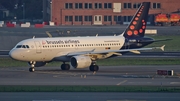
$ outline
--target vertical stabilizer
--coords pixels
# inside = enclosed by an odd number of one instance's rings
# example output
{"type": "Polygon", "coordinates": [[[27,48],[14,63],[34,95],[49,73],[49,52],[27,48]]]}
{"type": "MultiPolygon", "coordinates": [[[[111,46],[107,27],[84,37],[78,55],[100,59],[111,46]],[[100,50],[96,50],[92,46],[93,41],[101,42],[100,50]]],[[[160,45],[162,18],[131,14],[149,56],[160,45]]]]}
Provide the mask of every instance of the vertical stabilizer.
{"type": "Polygon", "coordinates": [[[123,33],[123,36],[126,38],[143,37],[144,37],[144,35],[147,23],[148,18],[148,14],[150,6],[150,2],[143,2],[140,6],[136,13],[133,17],[130,23],[126,29],[123,33]]]}

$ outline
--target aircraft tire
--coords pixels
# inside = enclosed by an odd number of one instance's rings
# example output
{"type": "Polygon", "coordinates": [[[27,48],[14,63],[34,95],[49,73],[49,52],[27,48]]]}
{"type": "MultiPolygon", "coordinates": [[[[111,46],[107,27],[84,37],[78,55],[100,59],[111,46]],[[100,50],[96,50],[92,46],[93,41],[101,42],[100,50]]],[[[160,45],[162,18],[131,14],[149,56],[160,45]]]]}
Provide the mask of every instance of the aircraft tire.
{"type": "Polygon", "coordinates": [[[61,67],[62,70],[69,70],[70,69],[70,65],[68,64],[62,64],[61,67]]]}
{"type": "Polygon", "coordinates": [[[92,72],[97,71],[99,70],[99,66],[97,65],[92,65],[89,67],[90,71],[94,71],[92,72]]]}
{"type": "Polygon", "coordinates": [[[33,67],[29,68],[30,73],[31,72],[34,72],[35,70],[35,68],[31,68],[33,67]]]}

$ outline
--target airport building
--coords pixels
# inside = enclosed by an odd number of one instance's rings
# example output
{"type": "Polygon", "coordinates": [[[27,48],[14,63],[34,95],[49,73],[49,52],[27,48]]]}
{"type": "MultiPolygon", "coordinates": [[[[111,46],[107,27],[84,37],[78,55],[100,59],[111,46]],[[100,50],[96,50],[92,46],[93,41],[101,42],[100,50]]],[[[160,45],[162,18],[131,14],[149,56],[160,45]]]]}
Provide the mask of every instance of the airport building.
{"type": "Polygon", "coordinates": [[[167,14],[176,13],[180,13],[180,0],[43,0],[43,17],[44,21],[51,21],[55,23],[57,25],[111,25],[124,24],[128,24],[131,20],[132,17],[140,5],[141,2],[151,2],[149,15],[148,22],[150,24],[154,24],[154,15],[161,13],[167,14]]]}

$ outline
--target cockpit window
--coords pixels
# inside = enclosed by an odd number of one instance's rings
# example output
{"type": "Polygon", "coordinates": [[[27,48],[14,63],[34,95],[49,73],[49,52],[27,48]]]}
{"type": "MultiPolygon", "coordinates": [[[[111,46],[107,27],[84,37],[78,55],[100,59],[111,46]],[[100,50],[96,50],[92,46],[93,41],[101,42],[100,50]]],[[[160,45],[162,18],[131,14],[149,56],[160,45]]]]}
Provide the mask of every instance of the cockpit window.
{"type": "Polygon", "coordinates": [[[26,48],[29,48],[28,44],[27,46],[26,44],[26,48]]]}
{"type": "Polygon", "coordinates": [[[22,45],[22,48],[26,48],[26,46],[24,45],[22,45]]]}
{"type": "Polygon", "coordinates": [[[29,46],[27,45],[17,45],[16,48],[29,48],[29,46]]]}
{"type": "Polygon", "coordinates": [[[23,46],[21,45],[17,45],[16,48],[21,48],[23,46]]]}

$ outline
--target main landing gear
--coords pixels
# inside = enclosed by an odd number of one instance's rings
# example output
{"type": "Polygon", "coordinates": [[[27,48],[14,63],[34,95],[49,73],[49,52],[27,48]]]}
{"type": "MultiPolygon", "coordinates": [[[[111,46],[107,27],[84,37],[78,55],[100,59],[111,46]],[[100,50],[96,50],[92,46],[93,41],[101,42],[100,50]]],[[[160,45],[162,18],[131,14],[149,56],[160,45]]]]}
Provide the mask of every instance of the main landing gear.
{"type": "Polygon", "coordinates": [[[70,65],[68,64],[63,63],[61,66],[61,69],[64,70],[69,70],[70,69],[70,65]]]}
{"type": "Polygon", "coordinates": [[[96,62],[94,62],[90,65],[89,70],[95,72],[99,70],[99,66],[94,63],[96,62]]]}

